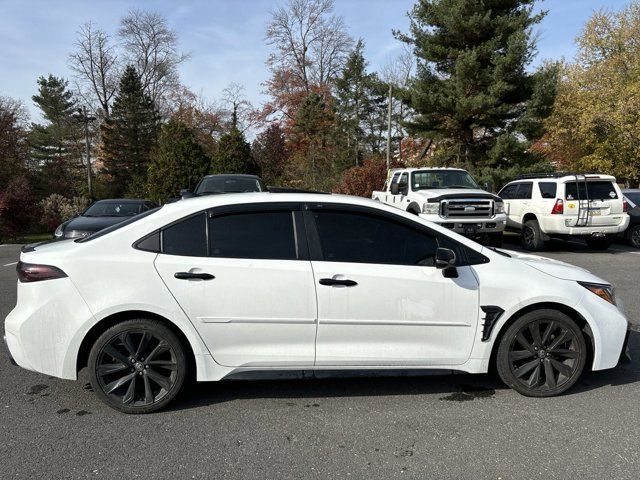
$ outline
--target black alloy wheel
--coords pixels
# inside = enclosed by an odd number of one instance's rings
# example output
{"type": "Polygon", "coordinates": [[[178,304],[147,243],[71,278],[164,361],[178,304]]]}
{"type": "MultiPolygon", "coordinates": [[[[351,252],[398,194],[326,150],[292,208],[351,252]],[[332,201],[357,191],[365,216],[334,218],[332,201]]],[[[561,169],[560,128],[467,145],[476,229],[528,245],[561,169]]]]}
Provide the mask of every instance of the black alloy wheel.
{"type": "Polygon", "coordinates": [[[511,325],[503,337],[499,346],[497,361],[498,372],[504,383],[524,395],[538,397],[555,396],[567,390],[578,380],[585,366],[587,350],[583,333],[572,319],[559,311],[551,310],[538,310],[526,314],[511,325]]]}
{"type": "Polygon", "coordinates": [[[629,244],[635,248],[640,248],[640,223],[639,225],[635,225],[629,228],[628,236],[629,244]]]}
{"type": "Polygon", "coordinates": [[[97,395],[109,406],[126,413],[147,413],[158,410],[168,404],[179,392],[185,380],[187,364],[183,345],[173,332],[160,322],[153,320],[142,319],[126,321],[116,325],[101,335],[95,343],[89,356],[90,376],[92,386],[97,395]]]}
{"type": "Polygon", "coordinates": [[[525,249],[531,251],[538,251],[543,249],[545,245],[540,228],[539,224],[537,220],[529,220],[524,223],[522,230],[522,244],[525,249]]]}

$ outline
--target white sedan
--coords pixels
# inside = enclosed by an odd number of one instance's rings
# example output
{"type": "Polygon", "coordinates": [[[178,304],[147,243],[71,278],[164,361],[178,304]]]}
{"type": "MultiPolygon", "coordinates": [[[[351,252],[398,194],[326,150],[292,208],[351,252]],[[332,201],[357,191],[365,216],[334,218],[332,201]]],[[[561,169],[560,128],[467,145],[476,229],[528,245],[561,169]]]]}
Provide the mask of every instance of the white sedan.
{"type": "Polygon", "coordinates": [[[107,404],[128,414],[150,412],[168,405],[191,374],[199,381],[216,381],[245,371],[355,369],[442,369],[481,373],[494,366],[505,383],[524,395],[539,397],[561,394],[575,383],[586,366],[598,371],[616,366],[624,348],[628,325],[609,284],[585,270],[561,262],[490,249],[408,213],[366,199],[332,195],[293,193],[253,193],[195,198],[169,204],[82,239],[51,242],[23,249],[18,266],[18,302],[5,321],[6,341],[13,359],[23,368],[66,379],[76,379],[79,371],[87,366],[94,392],[107,404]]]}

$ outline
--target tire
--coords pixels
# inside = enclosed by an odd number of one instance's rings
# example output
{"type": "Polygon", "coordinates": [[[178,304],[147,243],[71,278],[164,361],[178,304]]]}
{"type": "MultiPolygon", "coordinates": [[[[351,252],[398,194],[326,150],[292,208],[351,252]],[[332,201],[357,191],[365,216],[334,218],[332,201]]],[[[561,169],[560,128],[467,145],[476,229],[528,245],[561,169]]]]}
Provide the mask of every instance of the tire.
{"type": "Polygon", "coordinates": [[[537,220],[533,219],[525,222],[522,231],[522,244],[524,249],[531,251],[539,251],[543,249],[545,245],[545,242],[542,237],[542,233],[539,226],[539,222],[537,220]]]}
{"type": "Polygon", "coordinates": [[[559,395],[573,386],[583,372],[587,356],[587,348],[584,334],[575,322],[562,312],[550,309],[543,309],[530,312],[517,319],[507,330],[500,341],[496,358],[496,365],[499,376],[505,384],[523,395],[533,397],[549,397],[559,395]]]}
{"type": "Polygon", "coordinates": [[[590,249],[597,250],[605,250],[609,248],[612,244],[614,240],[614,236],[606,236],[604,237],[589,237],[585,238],[585,242],[590,249]]]}
{"type": "Polygon", "coordinates": [[[640,224],[638,225],[634,225],[629,228],[627,232],[627,238],[630,245],[635,248],[640,248],[640,224]]]}
{"type": "Polygon", "coordinates": [[[188,364],[184,346],[179,338],[160,321],[148,319],[135,319],[121,322],[105,331],[94,343],[89,354],[88,367],[91,385],[98,398],[111,407],[121,412],[135,414],[149,413],[161,409],[170,403],[180,392],[187,376],[188,364]]]}
{"type": "Polygon", "coordinates": [[[499,233],[491,233],[487,234],[487,245],[493,247],[499,248],[502,247],[503,243],[503,233],[501,232],[499,233]]]}

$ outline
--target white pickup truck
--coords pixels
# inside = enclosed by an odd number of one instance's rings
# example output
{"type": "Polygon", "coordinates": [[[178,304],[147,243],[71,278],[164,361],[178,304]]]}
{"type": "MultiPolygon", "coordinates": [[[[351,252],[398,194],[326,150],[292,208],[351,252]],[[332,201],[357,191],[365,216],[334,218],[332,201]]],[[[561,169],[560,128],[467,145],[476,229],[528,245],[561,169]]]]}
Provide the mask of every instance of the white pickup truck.
{"type": "Polygon", "coordinates": [[[414,214],[469,237],[483,240],[491,246],[501,246],[503,232],[506,225],[506,219],[503,200],[498,196],[482,190],[466,170],[454,168],[404,168],[390,170],[383,191],[373,191],[371,198],[414,214]]]}

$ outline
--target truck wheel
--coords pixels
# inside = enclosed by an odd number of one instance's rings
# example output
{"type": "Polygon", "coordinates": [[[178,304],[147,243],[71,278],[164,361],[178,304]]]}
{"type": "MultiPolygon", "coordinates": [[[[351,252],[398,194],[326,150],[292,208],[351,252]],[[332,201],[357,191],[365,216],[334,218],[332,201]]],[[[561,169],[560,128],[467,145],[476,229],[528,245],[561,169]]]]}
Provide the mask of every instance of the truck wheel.
{"type": "Polygon", "coordinates": [[[584,239],[586,243],[589,248],[595,250],[605,250],[610,247],[614,240],[614,236],[607,236],[603,237],[588,237],[584,239]]]}
{"type": "Polygon", "coordinates": [[[491,233],[487,234],[487,242],[488,246],[500,248],[503,244],[503,233],[501,232],[499,233],[491,233]]]}
{"type": "Polygon", "coordinates": [[[630,227],[627,233],[627,237],[630,245],[635,248],[640,248],[640,225],[635,225],[631,227],[630,227]]]}
{"type": "Polygon", "coordinates": [[[539,226],[539,222],[533,219],[525,222],[522,231],[522,244],[525,249],[531,251],[538,251],[544,249],[545,243],[542,237],[542,233],[539,226]]]}

